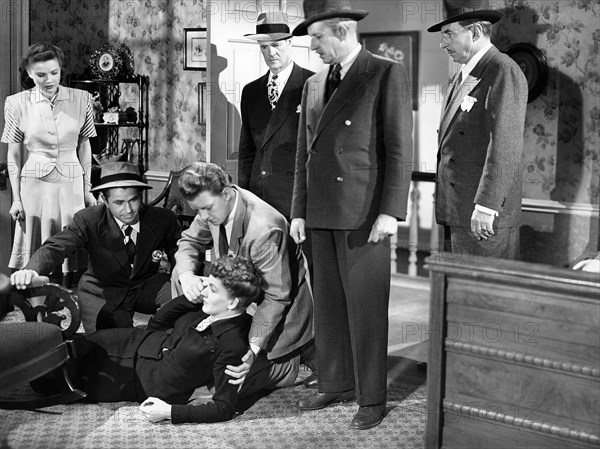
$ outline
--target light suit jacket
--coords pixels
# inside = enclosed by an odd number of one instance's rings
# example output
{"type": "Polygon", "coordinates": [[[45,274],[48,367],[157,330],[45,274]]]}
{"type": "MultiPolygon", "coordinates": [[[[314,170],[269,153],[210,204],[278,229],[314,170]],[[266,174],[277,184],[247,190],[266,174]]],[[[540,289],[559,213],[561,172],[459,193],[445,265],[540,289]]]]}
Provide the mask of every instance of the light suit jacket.
{"type": "Polygon", "coordinates": [[[295,166],[297,134],[303,85],[307,78],[314,73],[293,63],[292,72],[278,100],[276,107],[273,111],[268,100],[267,85],[270,72],[246,85],[243,90],[241,104],[242,125],[240,137],[238,163],[238,182],[239,186],[252,192],[274,207],[287,218],[290,214],[295,166]]]}
{"type": "MultiPolygon", "coordinates": [[[[496,228],[515,227],[520,221],[521,204],[523,135],[528,93],[527,81],[520,67],[508,56],[500,52],[496,47],[491,47],[473,69],[456,94],[444,102],[438,138],[439,146],[437,157],[436,204],[436,217],[439,224],[470,228],[471,215],[476,204],[498,211],[499,215],[494,222],[496,228]]],[[[456,75],[448,91],[456,81],[456,75]]]]}
{"type": "MultiPolygon", "coordinates": [[[[267,358],[273,359],[285,356],[309,341],[313,337],[312,316],[313,305],[311,292],[306,276],[303,254],[290,237],[288,224],[284,216],[254,194],[237,186],[233,186],[239,195],[232,232],[230,238],[228,254],[245,257],[252,261],[261,273],[266,283],[264,298],[257,308],[249,336],[249,341],[267,352],[267,358]]],[[[178,244],[172,282],[181,291],[178,280],[181,273],[189,271],[199,274],[203,273],[206,250],[213,249],[215,260],[222,256],[219,252],[219,226],[214,226],[197,215],[189,229],[183,232],[178,244]]]]}
{"type": "Polygon", "coordinates": [[[340,230],[369,229],[378,215],[383,213],[404,221],[406,216],[407,200],[412,170],[412,115],[410,90],[403,65],[374,55],[363,48],[349,69],[338,88],[326,104],[324,97],[328,71],[324,70],[308,79],[304,86],[298,138],[295,181],[292,205],[292,218],[305,218],[307,227],[340,230]]]}

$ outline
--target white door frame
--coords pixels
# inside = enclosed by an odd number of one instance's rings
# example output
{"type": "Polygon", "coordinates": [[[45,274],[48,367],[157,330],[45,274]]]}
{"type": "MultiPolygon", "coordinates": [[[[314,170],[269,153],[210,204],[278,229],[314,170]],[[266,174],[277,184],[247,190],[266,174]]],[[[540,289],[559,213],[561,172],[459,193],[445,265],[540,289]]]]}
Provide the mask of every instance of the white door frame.
{"type": "MultiPolygon", "coordinates": [[[[30,0],[5,0],[0,3],[0,62],[0,79],[2,108],[0,106],[0,133],[4,128],[4,114],[3,105],[6,97],[21,90],[18,68],[23,54],[29,45],[29,22],[30,0]]],[[[7,190],[0,191],[0,273],[10,274],[8,263],[12,249],[13,230],[14,226],[8,212],[12,202],[11,186],[7,179],[7,190]]],[[[7,144],[0,142],[0,161],[7,161],[7,144]]]]}

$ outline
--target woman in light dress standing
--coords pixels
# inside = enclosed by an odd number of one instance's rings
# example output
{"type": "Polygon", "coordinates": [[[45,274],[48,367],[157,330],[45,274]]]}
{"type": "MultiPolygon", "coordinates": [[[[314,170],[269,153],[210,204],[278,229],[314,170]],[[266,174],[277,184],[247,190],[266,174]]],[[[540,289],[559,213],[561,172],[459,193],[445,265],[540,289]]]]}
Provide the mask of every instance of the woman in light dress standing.
{"type": "MultiPolygon", "coordinates": [[[[9,268],[20,269],[26,265],[31,256],[47,238],[71,223],[74,213],[88,205],[96,205],[96,200],[90,192],[91,154],[90,137],[96,136],[93,117],[92,99],[88,92],[60,85],[64,55],[61,49],[51,44],[37,43],[30,46],[23,58],[20,69],[23,85],[29,82],[32,88],[7,97],[5,103],[5,127],[0,141],[8,144],[7,160],[13,200],[9,213],[16,223],[12,251],[9,263],[9,268]]],[[[63,263],[62,272],[67,273],[76,269],[77,258],[75,254],[63,263]]],[[[60,275],[58,267],[54,275],[60,275]]]]}

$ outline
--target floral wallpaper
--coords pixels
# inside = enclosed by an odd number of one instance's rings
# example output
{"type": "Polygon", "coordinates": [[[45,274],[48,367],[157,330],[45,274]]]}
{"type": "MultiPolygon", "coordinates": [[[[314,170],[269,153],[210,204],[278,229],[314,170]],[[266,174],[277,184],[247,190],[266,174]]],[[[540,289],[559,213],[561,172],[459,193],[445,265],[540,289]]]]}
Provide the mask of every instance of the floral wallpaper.
{"type": "Polygon", "coordinates": [[[109,15],[108,2],[104,0],[88,0],[84,2],[76,2],[69,0],[30,0],[30,43],[41,42],[48,42],[58,46],[65,52],[65,75],[82,73],[87,65],[91,54],[95,50],[108,40],[107,24],[109,15]]]}
{"type": "MultiPolygon", "coordinates": [[[[204,0],[132,0],[124,1],[88,0],[81,2],[66,0],[31,0],[30,22],[30,41],[46,40],[62,47],[67,56],[66,72],[79,74],[87,67],[90,55],[106,41],[116,47],[124,43],[130,48],[134,56],[135,73],[149,75],[149,170],[164,171],[181,168],[196,160],[205,160],[206,126],[198,124],[198,83],[205,80],[206,71],[183,71],[184,49],[184,28],[206,27],[204,0]]],[[[123,84],[120,105],[122,110],[131,105],[137,108],[137,88],[123,84]]],[[[123,137],[135,130],[123,131],[123,137]]]]}
{"type": "MultiPolygon", "coordinates": [[[[502,10],[506,18],[495,27],[494,43],[503,51],[514,43],[528,42],[540,48],[546,56],[550,68],[546,88],[539,97],[528,105],[525,138],[524,198],[598,205],[600,177],[599,159],[600,139],[600,5],[597,0],[557,0],[553,1],[505,0],[502,10]]],[[[31,41],[48,40],[62,47],[67,53],[67,72],[80,73],[86,67],[91,53],[107,41],[117,46],[123,43],[129,46],[135,56],[135,72],[150,76],[150,119],[149,166],[151,170],[168,171],[205,158],[206,128],[198,123],[198,83],[205,80],[206,72],[183,70],[184,46],[184,28],[201,27],[206,23],[205,0],[89,0],[78,2],[67,0],[31,0],[31,41]]],[[[124,106],[137,97],[124,92],[124,106]]]]}
{"type": "Polygon", "coordinates": [[[547,59],[549,70],[546,87],[540,96],[528,105],[526,120],[525,141],[525,166],[523,192],[525,198],[548,200],[571,203],[599,204],[600,167],[599,162],[600,136],[600,3],[596,0],[573,0],[541,1],[513,0],[505,2],[504,14],[506,18],[495,28],[494,42],[502,50],[515,43],[530,43],[541,49],[547,59]]]}

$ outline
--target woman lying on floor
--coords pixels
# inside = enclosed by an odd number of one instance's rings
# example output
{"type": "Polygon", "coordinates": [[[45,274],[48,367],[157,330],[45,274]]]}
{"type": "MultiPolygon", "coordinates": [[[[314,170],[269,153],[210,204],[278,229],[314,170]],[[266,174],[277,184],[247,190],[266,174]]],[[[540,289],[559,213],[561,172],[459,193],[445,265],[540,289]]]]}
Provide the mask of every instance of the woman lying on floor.
{"type": "MultiPolygon", "coordinates": [[[[252,319],[245,309],[262,295],[262,278],[252,264],[242,257],[229,257],[214,262],[203,292],[203,305],[194,305],[182,295],[162,306],[150,320],[146,329],[130,328],[107,329],[88,334],[75,335],[76,355],[68,370],[74,385],[88,395],[85,401],[100,402],[141,401],[140,410],[151,422],[169,419],[174,423],[193,422],[217,422],[232,419],[240,410],[238,385],[229,384],[225,369],[227,365],[237,365],[249,348],[248,335],[252,319]],[[213,402],[197,405],[186,405],[195,389],[213,383],[215,387],[213,402]]],[[[32,386],[37,392],[48,393],[56,384],[46,377],[32,382],[32,386]]]]}

